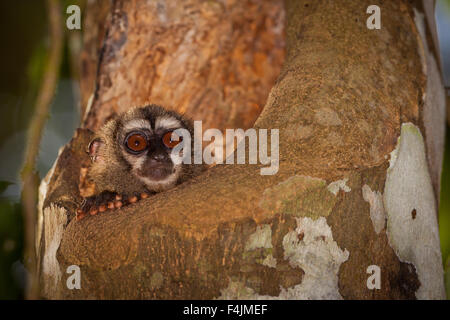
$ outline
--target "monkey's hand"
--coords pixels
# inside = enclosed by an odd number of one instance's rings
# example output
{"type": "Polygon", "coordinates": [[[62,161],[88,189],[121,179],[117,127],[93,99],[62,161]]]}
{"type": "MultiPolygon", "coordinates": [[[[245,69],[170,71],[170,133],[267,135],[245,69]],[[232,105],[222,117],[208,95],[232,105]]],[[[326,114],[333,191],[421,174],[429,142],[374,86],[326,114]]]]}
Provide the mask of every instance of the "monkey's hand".
{"type": "Polygon", "coordinates": [[[124,195],[120,195],[116,193],[108,191],[103,191],[101,193],[84,199],[80,207],[76,212],[76,216],[77,220],[81,220],[83,218],[87,215],[95,215],[100,212],[100,213],[104,212],[108,210],[113,210],[120,209],[122,206],[131,204],[137,202],[138,200],[147,198],[149,195],[146,193],[142,193],[138,195],[134,195],[128,196],[124,195]]]}

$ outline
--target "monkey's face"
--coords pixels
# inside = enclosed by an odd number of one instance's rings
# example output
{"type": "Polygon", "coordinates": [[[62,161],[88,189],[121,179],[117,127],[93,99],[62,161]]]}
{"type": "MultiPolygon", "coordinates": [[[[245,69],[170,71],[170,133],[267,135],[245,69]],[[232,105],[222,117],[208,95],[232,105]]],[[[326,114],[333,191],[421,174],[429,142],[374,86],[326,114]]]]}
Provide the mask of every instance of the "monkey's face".
{"type": "Polygon", "coordinates": [[[132,174],[144,183],[150,190],[157,191],[165,190],[175,185],[182,171],[182,164],[175,164],[173,160],[174,155],[172,154],[173,148],[182,142],[182,137],[178,136],[174,131],[183,127],[181,122],[175,118],[167,115],[163,115],[149,119],[134,119],[124,123],[121,132],[118,136],[118,141],[123,157],[130,167],[132,174]]]}
{"type": "MultiPolygon", "coordinates": [[[[111,120],[104,125],[89,145],[87,151],[93,161],[89,174],[96,185],[103,185],[98,188],[121,189],[113,184],[122,184],[135,187],[145,185],[148,190],[157,192],[169,189],[182,180],[192,169],[190,165],[184,164],[180,160],[183,156],[185,143],[192,147],[193,126],[189,121],[177,113],[155,105],[133,108],[111,120]],[[183,141],[182,136],[184,136],[186,141],[183,141]]],[[[190,147],[185,156],[191,158],[190,147]]]]}

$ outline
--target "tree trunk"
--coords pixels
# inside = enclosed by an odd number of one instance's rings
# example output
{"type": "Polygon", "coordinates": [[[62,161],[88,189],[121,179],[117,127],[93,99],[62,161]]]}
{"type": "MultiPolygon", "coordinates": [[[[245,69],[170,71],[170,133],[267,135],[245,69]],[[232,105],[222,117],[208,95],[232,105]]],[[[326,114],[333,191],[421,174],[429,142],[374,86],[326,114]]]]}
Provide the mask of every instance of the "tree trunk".
{"type": "MultiPolygon", "coordinates": [[[[41,185],[38,250],[42,296],[46,298],[210,299],[214,298],[327,299],[437,299],[445,297],[437,220],[437,206],[445,124],[445,96],[420,2],[386,1],[381,5],[382,29],[369,30],[366,25],[368,1],[350,0],[343,5],[336,1],[233,1],[162,1],[146,2],[117,0],[108,5],[105,25],[101,47],[92,39],[86,45],[82,71],[82,101],[87,101],[82,126],[94,130],[116,113],[149,102],[163,105],[203,121],[204,128],[234,128],[279,129],[279,171],[274,175],[260,175],[261,165],[216,165],[200,176],[173,189],[119,210],[76,221],[74,211],[81,200],[78,184],[88,162],[84,151],[89,138],[87,130],[79,129],[41,185]],[[78,265],[81,271],[81,289],[69,289],[66,285],[69,265],[78,265]],[[380,289],[369,289],[371,271],[379,267],[381,282],[380,289]]],[[[94,27],[84,32],[103,33],[94,27]]],[[[95,19],[88,10],[86,22],[95,19]]]]}

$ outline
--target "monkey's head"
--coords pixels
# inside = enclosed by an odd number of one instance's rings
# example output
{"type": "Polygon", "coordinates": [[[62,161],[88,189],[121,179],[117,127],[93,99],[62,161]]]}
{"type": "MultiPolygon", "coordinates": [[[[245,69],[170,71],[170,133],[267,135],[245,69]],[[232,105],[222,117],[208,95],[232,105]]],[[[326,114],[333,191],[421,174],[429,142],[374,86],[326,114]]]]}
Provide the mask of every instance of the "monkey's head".
{"type": "Polygon", "coordinates": [[[92,179],[100,189],[107,189],[118,192],[139,192],[143,188],[157,192],[169,189],[179,182],[190,169],[188,165],[175,161],[173,149],[179,144],[183,143],[182,137],[173,132],[178,129],[186,129],[193,138],[193,128],[190,122],[175,112],[166,110],[156,105],[150,105],[145,107],[136,107],[108,122],[99,132],[89,145],[88,152],[93,162],[90,171],[90,175],[92,179]]]}

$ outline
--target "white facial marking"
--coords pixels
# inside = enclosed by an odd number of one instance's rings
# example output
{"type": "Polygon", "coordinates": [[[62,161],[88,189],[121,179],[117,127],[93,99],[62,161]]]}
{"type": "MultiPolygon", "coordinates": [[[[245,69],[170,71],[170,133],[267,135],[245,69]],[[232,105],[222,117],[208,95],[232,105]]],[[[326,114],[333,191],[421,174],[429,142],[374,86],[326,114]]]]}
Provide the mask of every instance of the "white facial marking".
{"type": "Polygon", "coordinates": [[[155,130],[159,128],[177,128],[181,127],[181,122],[175,118],[173,117],[164,116],[156,119],[155,124],[155,130]]]}
{"type": "MultiPolygon", "coordinates": [[[[144,183],[148,188],[150,190],[158,192],[166,190],[174,186],[181,174],[182,170],[182,165],[175,165],[174,168],[173,173],[169,175],[163,180],[156,181],[148,177],[139,175],[138,173],[142,168],[145,162],[146,157],[142,155],[133,155],[123,151],[123,154],[127,162],[131,164],[133,174],[144,183]]],[[[174,117],[166,116],[162,116],[155,120],[155,130],[162,128],[173,129],[182,127],[182,123],[174,117]]],[[[151,124],[147,120],[141,119],[135,119],[124,124],[124,131],[131,131],[135,129],[146,129],[152,132],[151,124]]]]}
{"type": "Polygon", "coordinates": [[[143,154],[135,155],[130,154],[127,152],[123,151],[122,153],[129,164],[132,166],[133,170],[139,170],[142,168],[145,161],[145,156],[144,158],[143,154]]]}
{"type": "Polygon", "coordinates": [[[152,129],[150,124],[147,120],[141,119],[134,119],[136,120],[132,120],[124,124],[124,127],[125,131],[130,131],[134,129],[142,129],[142,128],[150,130],[152,129]]]}

